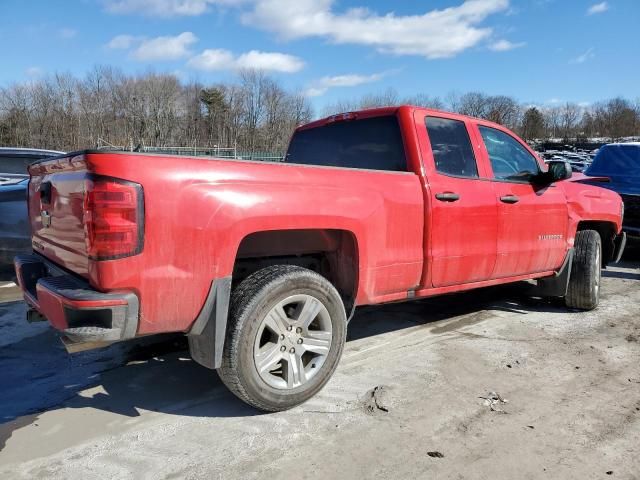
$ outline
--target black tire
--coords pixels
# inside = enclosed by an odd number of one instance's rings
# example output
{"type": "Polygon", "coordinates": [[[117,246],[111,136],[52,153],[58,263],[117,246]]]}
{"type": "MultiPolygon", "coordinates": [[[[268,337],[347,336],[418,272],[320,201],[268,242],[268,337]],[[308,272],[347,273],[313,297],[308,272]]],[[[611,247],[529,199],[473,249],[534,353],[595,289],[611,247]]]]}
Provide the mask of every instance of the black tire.
{"type": "Polygon", "coordinates": [[[598,306],[602,264],[602,246],[601,238],[598,232],[594,230],[584,230],[577,232],[575,239],[574,250],[574,256],[565,303],[567,307],[584,310],[590,310],[594,309],[598,306]]]}
{"type": "Polygon", "coordinates": [[[260,410],[273,412],[289,409],[306,401],[321,390],[333,374],[341,356],[346,339],[346,314],[340,295],[329,281],[317,273],[297,266],[285,265],[276,265],[259,270],[248,277],[236,287],[232,293],[227,331],[221,368],[217,372],[225,385],[239,398],[250,405],[260,410]],[[273,388],[260,377],[254,360],[254,345],[260,327],[265,317],[274,306],[286,298],[297,294],[310,295],[320,301],[327,311],[331,320],[332,335],[329,350],[323,364],[310,380],[292,389],[281,389],[273,388]]]}

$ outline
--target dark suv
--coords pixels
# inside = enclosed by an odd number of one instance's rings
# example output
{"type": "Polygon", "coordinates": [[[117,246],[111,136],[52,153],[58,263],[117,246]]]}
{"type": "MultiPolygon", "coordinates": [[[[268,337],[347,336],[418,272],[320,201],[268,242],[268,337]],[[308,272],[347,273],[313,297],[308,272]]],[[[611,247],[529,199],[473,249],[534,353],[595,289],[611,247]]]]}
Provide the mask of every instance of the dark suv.
{"type": "Polygon", "coordinates": [[[601,147],[593,162],[584,173],[591,177],[607,177],[610,181],[598,181],[590,182],[617,192],[623,199],[625,211],[624,213],[623,228],[629,238],[637,241],[640,240],[640,143],[616,143],[605,145],[601,147]]]}
{"type": "Polygon", "coordinates": [[[40,159],[62,154],[62,152],[47,150],[19,148],[0,148],[0,268],[12,265],[14,256],[19,253],[31,251],[31,244],[27,205],[27,187],[29,178],[27,168],[30,163],[40,159]]]}

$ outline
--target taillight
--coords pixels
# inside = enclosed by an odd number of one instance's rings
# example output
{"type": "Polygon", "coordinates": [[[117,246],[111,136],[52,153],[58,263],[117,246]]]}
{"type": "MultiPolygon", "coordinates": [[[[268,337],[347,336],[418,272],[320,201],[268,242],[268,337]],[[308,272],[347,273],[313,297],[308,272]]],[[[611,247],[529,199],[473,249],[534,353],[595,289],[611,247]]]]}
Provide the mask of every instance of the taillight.
{"type": "Polygon", "coordinates": [[[142,251],[144,232],[143,191],[140,184],[108,177],[93,176],[86,180],[83,218],[85,231],[85,240],[89,257],[96,260],[107,260],[121,258],[138,254],[142,251]]]}

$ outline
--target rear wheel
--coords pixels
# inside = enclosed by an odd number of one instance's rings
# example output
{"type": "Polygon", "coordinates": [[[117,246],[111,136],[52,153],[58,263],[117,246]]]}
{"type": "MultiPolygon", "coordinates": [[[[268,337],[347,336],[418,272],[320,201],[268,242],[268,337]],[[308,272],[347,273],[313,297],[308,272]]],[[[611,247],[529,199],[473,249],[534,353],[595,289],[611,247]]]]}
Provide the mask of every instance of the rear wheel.
{"type": "Polygon", "coordinates": [[[599,295],[601,278],[602,260],[602,251],[601,238],[598,232],[594,230],[577,231],[574,247],[575,251],[565,303],[568,307],[585,310],[591,310],[597,307],[599,300],[599,295]]]}
{"type": "Polygon", "coordinates": [[[338,293],[328,280],[312,271],[296,266],[279,265],[266,268],[251,275],[236,288],[232,295],[227,338],[225,344],[222,365],[218,372],[223,382],[234,394],[247,403],[261,410],[270,411],[284,410],[304,402],[317,393],[326,383],[334,372],[342,353],[346,336],[346,315],[342,301],[338,293]]]}

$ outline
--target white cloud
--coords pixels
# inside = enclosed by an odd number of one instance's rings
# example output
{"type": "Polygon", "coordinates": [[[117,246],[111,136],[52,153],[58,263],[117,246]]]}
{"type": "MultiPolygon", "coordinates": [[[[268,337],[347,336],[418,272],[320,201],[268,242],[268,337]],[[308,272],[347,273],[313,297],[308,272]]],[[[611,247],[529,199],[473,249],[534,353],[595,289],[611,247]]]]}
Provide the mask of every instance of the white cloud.
{"type": "Polygon", "coordinates": [[[520,48],[527,44],[523,42],[514,43],[504,39],[496,42],[490,45],[489,44],[489,49],[494,51],[499,52],[507,51],[515,49],[520,48]]]}
{"type": "Polygon", "coordinates": [[[78,35],[77,34],[77,30],[76,30],[69,28],[63,28],[58,31],[58,35],[62,38],[65,39],[69,39],[73,38],[78,35]]]}
{"type": "Polygon", "coordinates": [[[244,23],[275,32],[286,39],[309,37],[322,37],[338,44],[355,44],[371,46],[382,52],[400,55],[419,55],[428,58],[440,58],[451,57],[477,44],[492,35],[492,28],[480,26],[489,15],[508,10],[510,0],[465,0],[458,6],[430,11],[424,14],[399,16],[393,13],[380,15],[365,8],[350,9],[343,13],[333,12],[333,0],[258,0],[250,13],[243,14],[244,23]]]}
{"type": "Polygon", "coordinates": [[[35,78],[40,77],[44,74],[43,70],[39,67],[35,66],[30,66],[32,67],[27,68],[25,72],[28,77],[35,78]]]}
{"type": "Polygon", "coordinates": [[[201,70],[210,71],[232,69],[235,61],[235,58],[230,51],[222,49],[208,49],[197,55],[189,60],[188,65],[194,68],[201,70]]]}
{"type": "Polygon", "coordinates": [[[254,50],[235,56],[232,52],[222,49],[208,49],[188,60],[188,65],[193,68],[208,71],[250,69],[254,69],[287,73],[293,73],[301,70],[304,66],[304,62],[299,58],[291,55],[275,52],[263,52],[254,50]]]}
{"type": "Polygon", "coordinates": [[[140,61],[169,60],[174,60],[187,57],[192,55],[188,47],[197,41],[197,37],[191,32],[184,32],[176,36],[164,36],[142,40],[137,48],[132,53],[133,58],[140,61]]]}
{"type": "Polygon", "coordinates": [[[605,1],[593,5],[588,8],[587,13],[588,15],[592,15],[606,12],[609,8],[609,4],[605,1]]]}
{"type": "Polygon", "coordinates": [[[137,13],[149,16],[171,17],[174,16],[197,16],[206,13],[209,6],[214,4],[223,5],[232,5],[244,3],[244,0],[103,0],[106,10],[111,13],[118,14],[128,14],[137,13]]]}
{"type": "Polygon", "coordinates": [[[350,74],[331,76],[326,76],[313,83],[305,92],[306,95],[311,97],[324,95],[330,88],[341,87],[352,87],[364,84],[372,83],[380,80],[387,74],[383,73],[376,73],[370,75],[350,74]]]}
{"type": "Polygon", "coordinates": [[[130,49],[137,40],[137,37],[130,35],[118,35],[111,39],[106,45],[107,48],[114,49],[130,49]]]}
{"type": "Polygon", "coordinates": [[[581,64],[584,63],[589,60],[595,56],[594,52],[594,48],[590,48],[582,54],[575,58],[570,60],[569,63],[577,64],[581,64]]]}
{"type": "Polygon", "coordinates": [[[297,57],[291,55],[273,52],[264,52],[252,50],[237,57],[236,63],[239,68],[254,68],[260,70],[270,70],[288,73],[293,73],[299,71],[304,67],[304,62],[297,57]]]}
{"type": "Polygon", "coordinates": [[[490,38],[494,30],[484,23],[489,16],[499,13],[510,14],[510,0],[458,0],[458,4],[449,8],[435,9],[412,15],[398,15],[393,12],[379,13],[366,8],[354,8],[338,11],[335,0],[102,0],[108,12],[120,14],[140,13],[145,15],[166,17],[203,15],[213,5],[218,6],[241,7],[244,12],[241,17],[245,24],[273,32],[285,39],[320,37],[337,44],[352,44],[370,46],[381,52],[399,55],[419,55],[430,59],[452,57],[490,38]]]}

